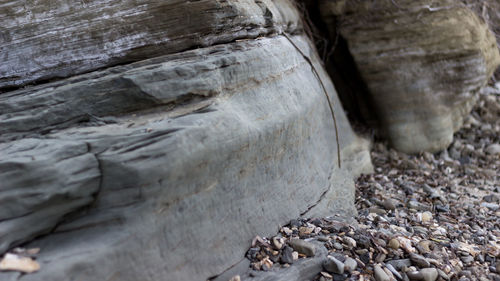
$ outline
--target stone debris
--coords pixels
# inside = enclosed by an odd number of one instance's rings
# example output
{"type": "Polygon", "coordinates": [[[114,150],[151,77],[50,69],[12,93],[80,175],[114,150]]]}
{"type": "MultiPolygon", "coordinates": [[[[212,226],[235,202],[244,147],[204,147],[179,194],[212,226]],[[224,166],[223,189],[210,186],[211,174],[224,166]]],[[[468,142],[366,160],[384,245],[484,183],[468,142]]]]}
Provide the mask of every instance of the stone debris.
{"type": "Polygon", "coordinates": [[[289,225],[283,226],[277,236],[270,239],[265,238],[246,253],[254,265],[265,259],[270,259],[275,262],[271,271],[288,266],[294,261],[290,257],[293,250],[299,253],[298,260],[305,259],[312,254],[309,241],[318,240],[328,249],[328,255],[323,264],[323,272],[318,272],[315,281],[339,280],[422,280],[426,281],[443,280],[471,281],[476,280],[500,280],[500,214],[499,207],[500,185],[500,157],[492,152],[495,143],[500,143],[500,111],[492,112],[485,104],[493,99],[500,105],[500,93],[480,94],[478,103],[461,130],[456,133],[454,141],[448,149],[437,154],[425,153],[412,156],[390,149],[384,143],[376,143],[371,151],[376,173],[362,176],[357,180],[356,206],[359,214],[355,224],[338,221],[333,217],[292,220],[289,225]],[[285,245],[279,250],[276,245],[285,245]]]}
{"type": "Polygon", "coordinates": [[[24,256],[19,254],[6,253],[0,262],[0,271],[16,271],[24,273],[32,273],[38,271],[40,268],[40,264],[30,257],[28,256],[24,256]]]}

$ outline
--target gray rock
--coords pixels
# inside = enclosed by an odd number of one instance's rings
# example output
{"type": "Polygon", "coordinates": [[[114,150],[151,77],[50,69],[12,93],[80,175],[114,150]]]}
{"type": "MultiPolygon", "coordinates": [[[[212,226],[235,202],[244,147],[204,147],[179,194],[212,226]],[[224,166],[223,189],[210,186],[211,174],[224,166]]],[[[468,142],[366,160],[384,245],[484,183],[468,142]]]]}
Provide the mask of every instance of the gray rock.
{"type": "Polygon", "coordinates": [[[410,272],[406,272],[406,274],[409,278],[411,280],[422,280],[424,278],[421,272],[419,271],[408,271],[410,272]]]}
{"type": "Polygon", "coordinates": [[[493,203],[483,202],[482,204],[481,202],[481,207],[485,207],[493,211],[495,211],[499,209],[500,207],[500,205],[495,203],[493,203]]]}
{"type": "Polygon", "coordinates": [[[309,242],[299,239],[293,239],[288,242],[288,243],[294,250],[309,257],[311,257],[315,255],[316,247],[313,243],[309,242]]]}
{"type": "Polygon", "coordinates": [[[489,203],[492,203],[499,202],[500,200],[498,196],[494,194],[490,194],[490,195],[485,196],[484,195],[483,200],[489,203]]]}
{"type": "Polygon", "coordinates": [[[357,267],[358,266],[357,262],[353,258],[347,257],[345,261],[344,262],[344,270],[350,272],[354,271],[357,267]]]}
{"type": "Polygon", "coordinates": [[[487,24],[465,5],[457,6],[455,0],[438,0],[404,1],[402,9],[392,1],[384,1],[371,6],[362,1],[336,1],[322,0],[321,8],[323,19],[330,28],[331,37],[335,37],[339,29],[347,44],[362,78],[368,88],[370,96],[383,131],[395,148],[404,152],[415,153],[425,151],[436,152],[446,148],[451,144],[454,132],[459,129],[475,102],[478,90],[485,85],[500,63],[500,56],[494,35],[488,28],[487,24]],[[429,13],[429,7],[455,7],[452,9],[436,9],[429,13]],[[336,25],[340,20],[343,25],[336,25]]]}
{"type": "MultiPolygon", "coordinates": [[[[27,180],[27,185],[34,186],[29,178],[60,174],[51,188],[43,189],[43,194],[61,186],[79,186],[61,199],[45,201],[43,196],[37,197],[41,205],[23,205],[50,219],[34,219],[40,226],[27,226],[19,219],[16,235],[2,241],[5,249],[51,230],[51,234],[40,238],[27,245],[42,248],[38,259],[43,269],[36,274],[23,276],[23,281],[44,280],[66,280],[68,276],[88,279],[87,271],[80,271],[82,263],[97,281],[112,276],[124,281],[159,280],[168,275],[173,280],[201,280],[217,275],[242,259],[252,238],[257,234],[268,236],[277,232],[275,227],[312,210],[324,216],[338,213],[354,215],[354,188],[350,169],[357,173],[369,165],[366,148],[353,133],[334,90],[305,37],[293,35],[292,40],[313,59],[333,102],[338,122],[342,158],[345,169],[340,170],[332,160],[336,158],[335,132],[321,85],[308,64],[285,37],[279,36],[214,46],[156,58],[11,92],[0,95],[0,135],[5,144],[0,151],[3,156],[14,143],[10,140],[33,134],[37,143],[54,143],[55,152],[63,154],[35,168],[26,165],[13,172],[11,164],[2,166],[0,174],[22,176],[15,180],[2,181],[2,189],[19,188],[17,182],[27,180]],[[76,162],[69,164],[64,156],[66,150],[60,143],[73,143],[76,162]],[[116,123],[78,122],[107,116],[116,116],[116,123]],[[223,221],[224,227],[212,222],[223,221]],[[132,257],[141,257],[140,264],[132,257]]],[[[42,146],[35,145],[29,155],[37,156],[42,146]]],[[[2,203],[0,214],[9,213],[2,203]]],[[[12,223],[17,220],[5,219],[2,223],[12,223]]],[[[0,279],[9,281],[0,272],[0,279]]]]}
{"type": "Polygon", "coordinates": [[[410,253],[410,259],[414,265],[416,265],[422,268],[428,268],[430,265],[429,261],[424,257],[418,254],[416,254],[412,253],[411,255],[410,253]]]}
{"type": "Polygon", "coordinates": [[[323,263],[323,267],[327,272],[339,274],[343,274],[344,272],[344,267],[345,267],[344,263],[332,256],[327,256],[327,260],[323,263]]]}
{"type": "Polygon", "coordinates": [[[64,217],[89,205],[94,201],[94,197],[99,190],[101,175],[98,161],[94,154],[90,152],[88,143],[81,141],[30,139],[21,140],[0,144],[0,204],[0,253],[42,234],[50,232],[64,217]]]}
{"type": "Polygon", "coordinates": [[[292,248],[288,246],[284,246],[282,251],[281,254],[281,261],[284,263],[292,264],[294,262],[293,257],[293,250],[292,248]]]}
{"type": "Polygon", "coordinates": [[[465,256],[461,256],[460,258],[464,264],[467,264],[465,265],[472,263],[474,261],[474,257],[473,257],[469,255],[465,256]]]}
{"type": "Polygon", "coordinates": [[[395,210],[396,208],[396,207],[393,200],[389,198],[385,199],[382,203],[382,206],[387,210],[395,210]]]}
{"type": "Polygon", "coordinates": [[[385,272],[381,267],[380,265],[375,265],[374,268],[374,276],[376,281],[390,281],[391,279],[385,272]]]}
{"type": "Polygon", "coordinates": [[[486,147],[484,151],[488,154],[492,155],[496,155],[500,154],[500,144],[492,144],[487,147],[486,147]]]}
{"type": "Polygon", "coordinates": [[[425,268],[420,270],[420,274],[422,275],[422,279],[425,281],[435,281],[438,277],[438,271],[434,268],[425,268]]]}
{"type": "Polygon", "coordinates": [[[400,270],[404,267],[410,267],[411,265],[411,260],[409,259],[398,259],[394,260],[386,261],[386,263],[392,265],[395,269],[400,270]]]}
{"type": "Polygon", "coordinates": [[[385,265],[388,270],[395,276],[400,280],[404,279],[403,278],[401,275],[391,264],[388,263],[385,265]]]}

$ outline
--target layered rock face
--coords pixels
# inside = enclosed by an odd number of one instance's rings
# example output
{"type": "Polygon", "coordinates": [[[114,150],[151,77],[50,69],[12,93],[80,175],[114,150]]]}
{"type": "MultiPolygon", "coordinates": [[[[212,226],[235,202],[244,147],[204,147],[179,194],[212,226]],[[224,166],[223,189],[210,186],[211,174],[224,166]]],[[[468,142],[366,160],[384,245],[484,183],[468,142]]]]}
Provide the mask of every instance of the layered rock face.
{"type": "Polygon", "coordinates": [[[62,0],[52,7],[46,0],[28,4],[18,1],[2,4],[2,40],[0,46],[6,62],[0,66],[0,146],[0,253],[15,246],[40,247],[40,272],[28,275],[12,272],[0,272],[0,280],[79,280],[205,280],[243,259],[247,246],[256,234],[267,235],[275,232],[278,226],[297,216],[338,215],[351,216],[355,213],[353,175],[371,169],[366,144],[355,136],[341,107],[332,84],[324,71],[310,42],[301,34],[298,13],[288,1],[172,1],[145,1],[139,6],[136,1],[85,1],[78,4],[62,0]],[[322,85],[333,102],[339,129],[343,169],[338,168],[334,126],[322,85]],[[310,58],[319,78],[301,53],[310,58]],[[11,90],[29,83],[40,84],[11,90]],[[281,32],[298,33],[286,37],[281,32]]]}
{"type": "Polygon", "coordinates": [[[463,117],[469,113],[475,101],[475,94],[480,87],[484,86],[500,62],[500,57],[494,36],[483,21],[461,2],[448,0],[432,1],[427,0],[383,1],[359,1],[323,0],[321,9],[324,19],[329,24],[334,37],[336,27],[345,39],[359,71],[370,92],[375,112],[381,124],[382,130],[396,149],[409,153],[425,151],[435,152],[444,149],[451,143],[453,133],[461,126],[463,117]]]}

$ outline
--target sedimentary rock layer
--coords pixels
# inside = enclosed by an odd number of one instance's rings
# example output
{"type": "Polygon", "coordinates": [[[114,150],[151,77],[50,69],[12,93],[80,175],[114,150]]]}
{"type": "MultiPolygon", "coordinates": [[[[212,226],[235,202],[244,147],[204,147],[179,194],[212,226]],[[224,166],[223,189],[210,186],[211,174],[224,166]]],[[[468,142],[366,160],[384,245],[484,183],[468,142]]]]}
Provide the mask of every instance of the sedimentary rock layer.
{"type": "Polygon", "coordinates": [[[0,6],[0,89],[16,87],[35,82],[39,82],[83,73],[113,65],[122,64],[194,48],[229,42],[244,38],[253,38],[296,28],[298,23],[298,13],[289,0],[267,1],[240,0],[236,1],[214,0],[189,1],[181,0],[153,1],[133,1],[95,0],[75,1],[63,0],[51,1],[46,0],[27,3],[23,1],[4,1],[0,6]]]}
{"type": "MultiPolygon", "coordinates": [[[[16,273],[0,273],[1,280],[67,280],[67,276],[89,280],[206,280],[241,260],[254,234],[273,234],[279,225],[299,215],[353,215],[354,188],[351,175],[370,169],[370,161],[366,148],[354,134],[341,107],[332,85],[309,42],[303,35],[290,38],[312,60],[333,102],[338,122],[344,169],[339,169],[336,163],[335,131],[324,92],[310,65],[286,37],[279,36],[203,48],[165,56],[82,75],[61,81],[6,93],[0,97],[2,140],[8,145],[28,141],[41,146],[70,144],[75,146],[75,156],[81,154],[88,158],[88,167],[99,180],[98,188],[88,183],[88,177],[69,176],[73,182],[81,181],[81,186],[75,184],[82,197],[95,196],[79,213],[69,212],[72,201],[61,201],[56,210],[65,217],[50,234],[25,246],[42,248],[38,259],[42,268],[38,273],[20,276],[16,273]]],[[[25,194],[34,183],[20,180],[21,184],[6,186],[24,203],[25,194]]],[[[25,207],[36,212],[35,206],[55,207],[41,196],[25,207]]],[[[46,233],[29,225],[18,236],[28,240],[35,233],[46,233]]],[[[60,164],[52,166],[56,174],[67,170],[68,164],[53,159],[60,164]]],[[[23,155],[22,148],[9,153],[9,159],[23,155]]],[[[64,185],[65,175],[56,179],[54,186],[64,185]]],[[[19,244],[17,239],[1,241],[11,246],[19,244]]],[[[21,179],[38,171],[27,169],[21,179]]],[[[21,223],[17,217],[9,217],[8,221],[21,223]]],[[[36,148],[30,155],[38,157],[36,148]]]]}
{"type": "Polygon", "coordinates": [[[432,1],[427,0],[383,1],[364,1],[326,0],[321,2],[323,15],[335,36],[335,27],[339,28],[341,34],[346,40],[362,77],[369,89],[382,128],[394,147],[402,151],[412,153],[423,151],[435,152],[445,148],[451,143],[453,133],[461,126],[463,117],[469,113],[475,101],[475,94],[488,80],[500,62],[500,57],[494,36],[483,21],[461,2],[448,0],[432,1]]]}

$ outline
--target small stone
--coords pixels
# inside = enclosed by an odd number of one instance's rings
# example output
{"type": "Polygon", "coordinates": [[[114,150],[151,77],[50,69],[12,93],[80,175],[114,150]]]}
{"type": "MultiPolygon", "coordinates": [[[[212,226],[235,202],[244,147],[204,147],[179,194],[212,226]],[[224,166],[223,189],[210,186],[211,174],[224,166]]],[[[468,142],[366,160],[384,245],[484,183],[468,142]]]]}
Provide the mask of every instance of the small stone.
{"type": "Polygon", "coordinates": [[[433,251],[431,249],[432,242],[428,240],[422,240],[417,244],[417,248],[421,254],[431,253],[429,252],[433,251]]]}
{"type": "Polygon", "coordinates": [[[406,272],[406,274],[410,280],[422,280],[423,278],[422,274],[420,273],[422,272],[416,271],[410,271],[406,272]]]}
{"type": "Polygon", "coordinates": [[[295,262],[296,259],[297,261],[299,257],[299,253],[297,251],[293,251],[292,253],[292,257],[295,262]]]}
{"type": "Polygon", "coordinates": [[[271,269],[273,265],[273,262],[268,258],[264,258],[261,262],[261,269],[265,271],[267,271],[271,269]]]}
{"type": "Polygon", "coordinates": [[[484,196],[483,199],[486,202],[491,203],[498,202],[500,201],[498,196],[497,196],[493,194],[489,194],[491,195],[484,196]]]}
{"type": "Polygon", "coordinates": [[[309,242],[299,239],[293,239],[288,242],[291,247],[296,251],[309,257],[311,257],[315,255],[315,251],[316,249],[315,245],[309,242]]]}
{"type": "Polygon", "coordinates": [[[443,279],[446,280],[450,280],[450,278],[443,270],[437,269],[438,271],[439,276],[443,279]]]}
{"type": "Polygon", "coordinates": [[[499,210],[500,206],[499,204],[484,202],[485,203],[481,203],[481,207],[485,207],[493,211],[499,210]]]}
{"type": "Polygon", "coordinates": [[[382,202],[382,206],[387,210],[395,210],[396,208],[396,207],[392,199],[388,198],[386,199],[382,202]]]}
{"type": "Polygon", "coordinates": [[[399,272],[390,264],[387,264],[385,265],[388,270],[395,276],[400,280],[403,279],[403,278],[399,272]]]}
{"type": "Polygon", "coordinates": [[[424,257],[420,255],[416,254],[410,254],[410,258],[413,263],[414,264],[422,268],[428,268],[430,265],[429,261],[424,257]]]}
{"type": "Polygon", "coordinates": [[[386,258],[387,257],[386,254],[382,253],[380,253],[376,256],[375,261],[377,263],[382,263],[386,258]]]}
{"type": "Polygon", "coordinates": [[[434,268],[425,268],[420,270],[420,274],[422,275],[422,279],[425,281],[435,281],[438,277],[438,271],[434,268]]]}
{"type": "Polygon", "coordinates": [[[279,250],[283,247],[284,243],[285,243],[283,238],[282,237],[278,237],[276,236],[271,239],[272,244],[275,249],[279,250]]]}
{"type": "Polygon", "coordinates": [[[351,273],[353,271],[357,268],[357,261],[352,258],[348,257],[344,262],[344,267],[345,271],[347,271],[351,273]]]}
{"type": "Polygon", "coordinates": [[[342,250],[343,248],[343,246],[339,243],[338,242],[334,242],[332,246],[336,249],[338,250],[342,250]]]}
{"type": "Polygon", "coordinates": [[[288,246],[284,246],[283,250],[282,251],[281,258],[281,262],[284,263],[292,264],[294,262],[293,255],[293,250],[292,248],[288,246]]]}
{"type": "Polygon", "coordinates": [[[356,242],[353,238],[345,236],[342,241],[347,245],[349,249],[355,248],[356,246],[356,242]]]}
{"type": "Polygon", "coordinates": [[[237,275],[233,276],[230,280],[229,278],[229,281],[241,281],[241,279],[239,275],[237,275]]]}
{"type": "Polygon", "coordinates": [[[493,155],[495,155],[500,154],[500,144],[492,144],[487,147],[486,147],[484,151],[488,154],[493,155]]]}
{"type": "Polygon", "coordinates": [[[324,277],[328,279],[333,279],[333,276],[327,272],[322,271],[320,274],[324,277]]]}
{"type": "Polygon", "coordinates": [[[289,236],[289,235],[293,234],[293,232],[290,228],[286,227],[282,227],[281,230],[283,233],[289,236]]]}
{"type": "Polygon", "coordinates": [[[474,257],[473,257],[469,255],[465,256],[460,257],[460,258],[464,264],[467,264],[465,265],[472,263],[474,261],[474,257]]]}
{"type": "Polygon", "coordinates": [[[395,238],[392,238],[388,243],[388,247],[395,250],[399,249],[400,245],[399,241],[395,238]]]}
{"type": "Polygon", "coordinates": [[[305,236],[309,235],[313,232],[315,228],[313,227],[299,227],[299,235],[301,236],[305,236]]]}
{"type": "Polygon", "coordinates": [[[427,211],[425,212],[423,212],[422,215],[422,222],[429,222],[432,218],[432,213],[427,211]]]}
{"type": "Polygon", "coordinates": [[[326,261],[323,264],[323,268],[327,271],[333,273],[339,274],[343,274],[344,272],[344,263],[343,263],[334,257],[332,256],[328,256],[326,261]]]}
{"type": "Polygon", "coordinates": [[[398,270],[400,270],[404,267],[409,267],[411,266],[411,262],[410,259],[398,259],[394,260],[391,260],[386,262],[386,263],[391,265],[398,270]]]}
{"type": "Polygon", "coordinates": [[[379,266],[381,265],[375,265],[374,270],[374,276],[376,280],[377,281],[391,281],[390,277],[386,274],[386,272],[379,266]]]}
{"type": "Polygon", "coordinates": [[[331,239],[329,237],[325,236],[321,236],[317,237],[318,241],[325,242],[327,242],[331,239]]]}

